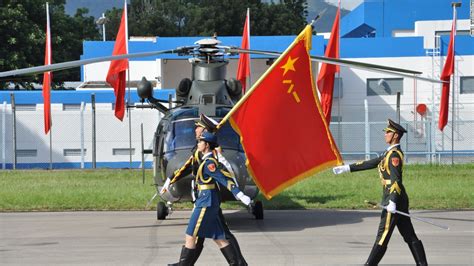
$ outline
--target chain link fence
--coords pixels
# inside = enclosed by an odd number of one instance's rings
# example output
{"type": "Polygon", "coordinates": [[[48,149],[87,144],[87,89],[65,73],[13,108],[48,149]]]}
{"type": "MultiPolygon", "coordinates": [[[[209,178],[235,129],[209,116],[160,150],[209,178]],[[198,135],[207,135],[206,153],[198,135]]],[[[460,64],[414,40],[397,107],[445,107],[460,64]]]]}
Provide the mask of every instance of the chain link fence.
{"type": "MultiPolygon", "coordinates": [[[[453,163],[474,163],[474,104],[456,104],[454,115],[454,128],[452,114],[450,105],[449,121],[442,132],[438,128],[438,113],[427,112],[424,116],[419,115],[412,104],[400,105],[400,124],[409,131],[401,139],[401,147],[405,154],[406,163],[434,163],[438,164],[453,163]]],[[[384,140],[384,134],[382,130],[386,127],[388,118],[398,121],[397,107],[388,104],[356,105],[345,106],[341,109],[336,103],[333,107],[333,113],[352,120],[347,122],[331,122],[330,129],[344,159],[349,162],[363,160],[376,157],[386,149],[387,145],[384,140]]],[[[431,110],[439,110],[439,106],[430,106],[431,110]]]]}
{"type": "MultiPolygon", "coordinates": [[[[34,168],[53,169],[88,168],[142,168],[142,140],[146,149],[152,149],[154,133],[161,117],[160,113],[156,110],[150,109],[128,109],[122,122],[116,118],[111,104],[97,104],[94,113],[91,103],[84,103],[70,110],[59,104],[53,104],[51,112],[52,120],[52,127],[49,135],[44,134],[43,109],[18,105],[14,111],[9,104],[3,104],[0,113],[0,125],[1,169],[30,169],[34,168]]],[[[151,168],[153,157],[149,154],[144,154],[145,167],[151,168]]]]}
{"type": "MultiPolygon", "coordinates": [[[[112,104],[98,104],[94,113],[91,103],[70,106],[59,104],[52,104],[52,118],[53,124],[51,134],[44,135],[43,112],[42,105],[30,105],[17,106],[14,113],[10,104],[3,103],[0,107],[0,125],[1,169],[29,169],[33,168],[54,169],[85,168],[142,168],[142,126],[144,149],[152,149],[154,134],[161,117],[160,113],[153,109],[130,109],[126,114],[123,121],[116,120],[112,104]]],[[[400,111],[402,117],[400,124],[406,128],[408,132],[402,139],[401,144],[407,163],[433,163],[437,164],[458,163],[474,163],[474,121],[472,114],[474,107],[463,104],[455,113],[455,122],[453,127],[451,114],[447,125],[443,132],[438,130],[436,113],[433,125],[430,113],[425,117],[413,115],[414,111],[411,105],[401,106],[400,111]],[[414,118],[410,122],[402,118],[414,118]]],[[[374,105],[370,106],[356,105],[340,107],[333,105],[333,112],[344,118],[349,116],[351,121],[332,122],[330,128],[334,138],[345,161],[350,162],[374,158],[384,151],[386,147],[382,130],[387,124],[387,118],[397,119],[395,108],[389,105],[374,105]]],[[[150,169],[153,159],[152,154],[144,154],[145,167],[150,169]]]]}

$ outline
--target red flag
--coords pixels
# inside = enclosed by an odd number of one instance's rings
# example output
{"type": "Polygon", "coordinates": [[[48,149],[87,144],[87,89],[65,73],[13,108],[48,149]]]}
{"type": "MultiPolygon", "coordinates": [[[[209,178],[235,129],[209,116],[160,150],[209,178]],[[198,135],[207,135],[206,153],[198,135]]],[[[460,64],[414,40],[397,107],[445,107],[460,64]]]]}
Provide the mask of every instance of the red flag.
{"type": "MultiPolygon", "coordinates": [[[[43,79],[43,89],[42,91],[44,103],[44,130],[47,135],[50,130],[52,125],[51,118],[51,113],[50,90],[50,86],[52,79],[52,72],[44,72],[43,79]]],[[[46,2],[46,17],[47,21],[46,26],[45,54],[44,65],[50,65],[52,56],[51,53],[51,40],[50,27],[49,10],[49,6],[46,2]]]]}
{"type": "MultiPolygon", "coordinates": [[[[124,116],[125,111],[125,107],[124,103],[125,101],[126,71],[129,68],[128,59],[122,59],[118,60],[113,60],[110,65],[106,79],[106,80],[114,89],[114,93],[116,98],[115,103],[115,115],[118,119],[122,121],[124,116]]],[[[127,36],[127,8],[125,3],[120,25],[117,35],[112,56],[113,55],[120,55],[128,53],[127,36]]]]}
{"type": "MultiPolygon", "coordinates": [[[[242,86],[242,92],[244,95],[246,88],[246,81],[248,76],[249,78],[250,74],[250,55],[245,53],[241,53],[239,56],[238,66],[237,73],[237,79],[241,82],[242,86]]],[[[249,26],[250,28],[249,13],[249,9],[247,9],[247,13],[243,31],[241,46],[242,49],[250,49],[250,33],[249,26]]]]}
{"type": "MultiPolygon", "coordinates": [[[[323,63],[322,62],[320,71],[317,80],[317,85],[318,89],[321,94],[321,102],[324,115],[326,121],[328,125],[330,124],[333,95],[335,75],[335,73],[341,71],[338,65],[323,63]]],[[[325,56],[331,58],[339,59],[339,29],[340,11],[340,7],[338,7],[327,48],[325,52],[325,56]]]]}
{"type": "Polygon", "coordinates": [[[239,133],[247,158],[246,164],[254,180],[267,199],[271,198],[287,187],[326,168],[342,163],[340,155],[327,125],[324,120],[317,93],[312,79],[311,64],[309,52],[312,35],[311,26],[307,26],[289,47],[267,71],[244,97],[236,104],[223,121],[230,117],[230,121],[234,129],[239,133]]]}
{"type": "Polygon", "coordinates": [[[448,83],[443,83],[442,88],[442,92],[440,104],[440,109],[438,127],[442,132],[448,121],[449,105],[449,98],[450,82],[451,76],[454,72],[454,38],[456,34],[456,13],[454,9],[454,11],[451,34],[450,35],[450,40],[446,59],[440,79],[448,83]]]}

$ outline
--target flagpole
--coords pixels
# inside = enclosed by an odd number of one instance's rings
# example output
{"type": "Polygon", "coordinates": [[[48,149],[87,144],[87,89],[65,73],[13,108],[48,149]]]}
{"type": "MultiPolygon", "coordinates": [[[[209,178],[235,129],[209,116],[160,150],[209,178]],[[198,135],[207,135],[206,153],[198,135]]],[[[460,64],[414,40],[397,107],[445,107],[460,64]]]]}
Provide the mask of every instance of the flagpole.
{"type": "MultiPolygon", "coordinates": [[[[341,73],[341,69],[340,67],[338,73],[337,71],[338,81],[338,143],[342,148],[342,139],[341,141],[342,133],[342,128],[341,123],[342,121],[340,111],[341,91],[342,80],[341,73]]],[[[340,0],[338,2],[338,7],[340,13],[340,8],[341,2],[340,0]]],[[[340,20],[339,18],[338,23],[338,25],[340,30],[340,20]]],[[[339,59],[340,57],[340,50],[339,52],[339,59]]],[[[340,38],[340,33],[338,37],[340,38]]]]}
{"type": "MultiPolygon", "coordinates": [[[[247,33],[248,46],[249,50],[251,46],[250,39],[250,8],[247,8],[247,16],[246,16],[248,28],[247,26],[247,33]]],[[[248,62],[249,66],[249,73],[248,88],[250,88],[252,84],[251,73],[251,54],[249,54],[248,62]]]]}
{"type": "MultiPolygon", "coordinates": [[[[45,119],[45,128],[47,128],[49,135],[49,169],[52,170],[53,168],[52,156],[53,156],[52,138],[51,117],[51,72],[46,72],[43,76],[47,76],[47,94],[48,102],[44,101],[44,108],[48,110],[44,115],[48,117],[47,122],[45,119]]],[[[50,23],[49,8],[49,4],[50,3],[46,2],[46,17],[47,21],[46,36],[46,42],[45,40],[46,46],[46,60],[45,65],[51,65],[51,57],[52,59],[51,50],[51,38],[50,23]]],[[[43,78],[43,90],[45,90],[45,81],[44,83],[45,78],[43,78]]]]}
{"type": "MultiPolygon", "coordinates": [[[[129,135],[129,157],[130,169],[132,169],[132,146],[131,115],[131,110],[129,107],[131,101],[130,82],[130,62],[128,62],[129,65],[127,70],[127,85],[128,99],[126,105],[127,113],[128,117],[129,135]]],[[[125,36],[126,54],[130,53],[129,52],[128,41],[128,17],[127,2],[128,1],[124,0],[125,22],[125,36]]]]}
{"type": "MultiPolygon", "coordinates": [[[[50,23],[49,8],[49,4],[50,3],[46,2],[46,17],[47,21],[46,34],[46,38],[45,42],[46,44],[45,61],[45,65],[51,65],[51,42],[50,23]]],[[[48,72],[43,74],[43,90],[45,90],[44,87],[45,86],[44,81],[46,75],[48,77],[47,82],[48,82],[47,87],[48,102],[46,103],[44,99],[43,98],[44,104],[44,108],[49,110],[47,114],[43,114],[48,117],[47,122],[48,125],[44,124],[46,125],[44,126],[48,128],[48,132],[45,133],[47,134],[51,129],[51,106],[50,102],[51,102],[50,98],[51,88],[50,89],[51,83],[51,72],[48,72]]],[[[50,151],[51,149],[51,135],[50,137],[50,151]]],[[[50,153],[52,153],[51,150],[50,153]]]]}
{"type": "Polygon", "coordinates": [[[461,2],[454,2],[452,3],[453,11],[453,24],[454,22],[453,31],[454,29],[453,38],[453,65],[452,86],[452,130],[451,139],[452,143],[451,148],[451,164],[454,165],[454,140],[455,118],[455,79],[456,81],[455,74],[455,64],[455,55],[454,57],[455,49],[455,39],[457,28],[457,17],[456,8],[461,6],[461,2]]]}

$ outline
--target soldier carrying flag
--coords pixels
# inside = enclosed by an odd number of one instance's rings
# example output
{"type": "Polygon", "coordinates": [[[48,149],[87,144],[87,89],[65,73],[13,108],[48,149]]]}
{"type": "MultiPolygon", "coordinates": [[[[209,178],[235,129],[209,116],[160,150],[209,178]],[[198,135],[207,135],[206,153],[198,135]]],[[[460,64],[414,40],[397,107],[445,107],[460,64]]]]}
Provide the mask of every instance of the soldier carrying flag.
{"type": "Polygon", "coordinates": [[[220,198],[218,185],[225,187],[237,198],[246,205],[250,205],[251,199],[242,192],[239,189],[233,181],[227,177],[213,153],[214,149],[218,146],[217,141],[217,137],[212,133],[204,131],[198,140],[197,149],[202,155],[202,160],[200,164],[195,178],[198,189],[198,194],[188,226],[186,230],[186,241],[182,249],[178,265],[194,265],[198,250],[196,244],[198,238],[212,238],[219,248],[230,265],[242,265],[237,251],[232,242],[227,240],[226,231],[221,220],[220,198]]]}

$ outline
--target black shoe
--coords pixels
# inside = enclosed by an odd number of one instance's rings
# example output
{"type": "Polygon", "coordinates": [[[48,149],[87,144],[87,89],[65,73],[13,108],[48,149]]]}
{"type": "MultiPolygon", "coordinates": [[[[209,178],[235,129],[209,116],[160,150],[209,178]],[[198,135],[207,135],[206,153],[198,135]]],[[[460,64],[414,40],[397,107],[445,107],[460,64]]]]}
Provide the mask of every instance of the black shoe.
{"type": "Polygon", "coordinates": [[[384,247],[377,244],[374,244],[374,245],[365,265],[372,266],[376,266],[380,262],[386,251],[387,247],[384,247]]]}
{"type": "Polygon", "coordinates": [[[222,253],[226,259],[230,266],[237,266],[238,264],[238,262],[237,255],[233,246],[229,243],[226,247],[220,249],[222,253]]]}
{"type": "Polygon", "coordinates": [[[408,243],[410,249],[415,260],[417,266],[426,266],[428,265],[424,248],[422,242],[419,240],[408,243]]]}
{"type": "Polygon", "coordinates": [[[191,266],[193,265],[193,261],[196,249],[189,249],[184,246],[182,246],[182,249],[179,261],[178,263],[170,264],[167,265],[169,266],[191,266]]]}

